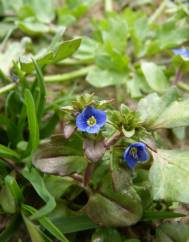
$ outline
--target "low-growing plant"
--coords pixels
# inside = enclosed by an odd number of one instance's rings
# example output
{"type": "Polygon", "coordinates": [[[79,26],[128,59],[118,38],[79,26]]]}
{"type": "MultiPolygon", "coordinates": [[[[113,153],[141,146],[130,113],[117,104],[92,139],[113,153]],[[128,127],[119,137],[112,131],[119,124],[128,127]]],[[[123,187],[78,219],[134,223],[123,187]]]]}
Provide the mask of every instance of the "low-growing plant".
{"type": "Polygon", "coordinates": [[[0,47],[0,76],[2,83],[0,90],[1,99],[0,112],[0,241],[35,242],[90,242],[187,242],[189,238],[188,207],[189,199],[189,152],[188,148],[189,104],[189,87],[187,83],[189,52],[187,48],[189,35],[188,24],[189,7],[186,1],[118,1],[77,1],[67,0],[63,4],[49,0],[43,1],[23,0],[3,0],[0,4],[1,23],[0,37],[3,41],[0,47]],[[93,21],[88,15],[94,15],[93,21]]]}

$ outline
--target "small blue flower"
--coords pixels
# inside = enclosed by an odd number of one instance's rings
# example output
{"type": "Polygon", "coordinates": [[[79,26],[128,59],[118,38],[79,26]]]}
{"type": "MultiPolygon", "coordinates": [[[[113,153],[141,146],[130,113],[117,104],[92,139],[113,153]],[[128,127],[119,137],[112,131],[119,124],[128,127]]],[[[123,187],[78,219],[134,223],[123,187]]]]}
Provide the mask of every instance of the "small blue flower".
{"type": "Polygon", "coordinates": [[[106,122],[106,114],[105,112],[94,108],[90,106],[88,106],[77,116],[76,121],[76,125],[79,130],[82,131],[89,133],[94,134],[99,132],[100,128],[104,126],[106,122]]]}
{"type": "Polygon", "coordinates": [[[130,169],[134,168],[137,164],[139,162],[143,162],[149,159],[150,157],[149,153],[145,144],[140,142],[137,142],[132,144],[125,150],[124,155],[124,157],[123,157],[126,162],[127,160],[127,164],[130,169]]]}
{"type": "Polygon", "coordinates": [[[175,55],[179,55],[186,58],[189,58],[189,50],[187,50],[183,48],[179,49],[173,49],[173,52],[175,55]]]}

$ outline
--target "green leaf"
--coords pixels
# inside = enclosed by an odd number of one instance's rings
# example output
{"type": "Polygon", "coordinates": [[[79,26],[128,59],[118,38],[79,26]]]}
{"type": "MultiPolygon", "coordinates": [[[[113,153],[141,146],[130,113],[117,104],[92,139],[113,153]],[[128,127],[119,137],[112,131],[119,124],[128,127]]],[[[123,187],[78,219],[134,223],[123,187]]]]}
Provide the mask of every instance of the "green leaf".
{"type": "Polygon", "coordinates": [[[17,160],[21,159],[20,158],[19,154],[15,151],[5,146],[0,144],[0,155],[1,157],[10,158],[17,160]]]}
{"type": "Polygon", "coordinates": [[[176,89],[173,88],[169,90],[161,97],[155,93],[150,94],[148,95],[144,98],[139,101],[138,105],[137,110],[140,115],[140,118],[141,122],[145,123],[145,125],[149,128],[151,128],[154,124],[158,118],[160,116],[161,116],[165,109],[174,101],[178,98],[178,94],[176,90],[176,89]]]}
{"type": "MultiPolygon", "coordinates": [[[[139,219],[139,218],[136,214],[136,218],[132,213],[128,211],[126,206],[121,206],[118,202],[108,198],[98,193],[94,193],[96,194],[91,195],[87,204],[86,209],[87,215],[96,223],[100,225],[114,227],[122,227],[129,226],[136,223],[139,219]]],[[[129,191],[129,195],[130,193],[132,191],[129,191]]]]}
{"type": "Polygon", "coordinates": [[[184,140],[186,137],[186,127],[176,127],[178,128],[173,128],[172,130],[175,136],[178,140],[184,140]]]}
{"type": "Polygon", "coordinates": [[[35,103],[34,102],[33,97],[29,89],[26,89],[24,95],[24,99],[26,107],[27,116],[29,129],[30,135],[28,148],[27,148],[30,153],[36,150],[37,147],[39,143],[39,130],[37,118],[36,113],[35,103]]]}
{"type": "Polygon", "coordinates": [[[24,54],[25,50],[27,47],[31,42],[31,41],[28,37],[24,37],[20,42],[14,42],[10,41],[6,44],[6,48],[2,50],[1,49],[0,58],[0,68],[3,72],[4,74],[9,75],[11,69],[13,65],[13,61],[14,62],[18,61],[20,57],[24,54]]]}
{"type": "Polygon", "coordinates": [[[48,214],[55,208],[56,204],[54,197],[49,193],[42,178],[38,172],[33,168],[29,171],[28,168],[25,168],[22,172],[23,176],[28,180],[29,180],[32,185],[37,193],[46,203],[46,205],[39,209],[32,217],[32,219],[38,219],[48,214]]]}
{"type": "Polygon", "coordinates": [[[73,233],[81,231],[83,231],[96,228],[98,227],[87,215],[83,213],[83,211],[76,212],[69,209],[63,202],[59,202],[56,207],[54,211],[49,215],[49,217],[54,224],[63,232],[61,233],[73,233]]]}
{"type": "Polygon", "coordinates": [[[22,192],[15,178],[9,175],[5,177],[5,183],[9,189],[13,196],[17,205],[20,205],[23,199],[22,194],[22,192]]]}
{"type": "Polygon", "coordinates": [[[139,78],[135,77],[135,78],[128,81],[127,84],[127,88],[129,95],[130,93],[131,98],[138,98],[142,96],[142,94],[140,90],[139,81],[140,81],[139,78]]]}
{"type": "Polygon", "coordinates": [[[90,195],[87,205],[85,207],[87,215],[96,223],[102,226],[119,227],[129,226],[138,222],[142,215],[142,206],[140,198],[136,192],[131,185],[130,180],[128,174],[125,170],[121,169],[113,170],[111,174],[107,174],[102,181],[100,189],[99,187],[99,192],[96,192],[90,195]],[[112,184],[114,184],[114,188],[113,188],[112,184]]]}
{"type": "Polygon", "coordinates": [[[29,4],[31,5],[34,10],[36,14],[37,19],[42,22],[49,23],[54,19],[55,15],[55,8],[52,0],[29,0],[29,4]]]}
{"type": "Polygon", "coordinates": [[[45,102],[46,92],[44,81],[43,75],[40,68],[36,62],[37,61],[33,60],[37,76],[38,85],[40,90],[39,92],[39,96],[38,100],[39,100],[37,104],[37,114],[38,120],[40,123],[40,121],[42,117],[45,106],[45,102]]]}
{"type": "Polygon", "coordinates": [[[165,91],[168,87],[168,82],[165,75],[164,74],[161,68],[154,63],[150,62],[142,62],[141,64],[141,68],[143,72],[147,82],[151,88],[155,91],[160,92],[160,93],[165,91]]]}
{"type": "Polygon", "coordinates": [[[155,220],[157,219],[161,219],[176,218],[183,217],[186,215],[184,214],[178,213],[171,211],[163,211],[159,210],[161,211],[151,210],[148,210],[144,211],[144,212],[142,220],[147,221],[155,220]]]}
{"type": "Polygon", "coordinates": [[[31,222],[24,214],[23,212],[22,215],[22,216],[25,224],[30,236],[31,240],[31,242],[45,242],[45,240],[42,235],[42,233],[38,227],[38,226],[31,222]]]}
{"type": "Polygon", "coordinates": [[[29,0],[25,1],[21,0],[16,0],[13,2],[10,0],[3,0],[3,8],[5,16],[7,14],[13,15],[11,14],[17,15],[21,18],[23,19],[24,18],[34,17],[40,22],[45,23],[49,23],[54,19],[55,15],[55,10],[54,5],[52,0],[37,0],[39,1],[33,0],[29,0]]]}
{"type": "Polygon", "coordinates": [[[186,99],[178,101],[175,101],[168,106],[161,114],[157,119],[153,125],[152,128],[156,129],[157,128],[172,128],[188,126],[189,124],[189,108],[188,110],[189,102],[189,98],[186,98],[186,99]]]}
{"type": "Polygon", "coordinates": [[[147,96],[139,102],[138,107],[138,111],[140,115],[141,122],[144,122],[148,128],[154,129],[165,128],[174,128],[188,126],[189,124],[189,112],[188,108],[189,102],[189,98],[182,99],[177,101],[178,96],[177,92],[173,89],[172,90],[170,89],[165,95],[161,97],[156,94],[151,94],[147,96]]]}
{"type": "Polygon", "coordinates": [[[176,26],[176,21],[169,21],[159,26],[159,28],[157,32],[156,39],[158,43],[160,49],[171,48],[181,45],[183,42],[187,41],[187,40],[189,36],[189,30],[188,26],[176,26]]]}
{"type": "Polygon", "coordinates": [[[19,28],[25,33],[29,35],[33,35],[31,36],[38,35],[47,34],[52,31],[50,27],[46,24],[39,22],[32,22],[31,20],[25,19],[27,20],[19,21],[17,22],[18,28],[19,28]]]}
{"type": "Polygon", "coordinates": [[[93,233],[91,242],[96,242],[94,241],[103,242],[107,242],[111,241],[116,242],[121,242],[123,241],[120,234],[119,233],[116,229],[108,228],[99,228],[94,232],[96,233],[93,233]]]}
{"type": "Polygon", "coordinates": [[[99,41],[102,41],[104,45],[105,48],[110,49],[115,49],[116,51],[117,52],[124,53],[126,47],[126,43],[128,35],[128,25],[126,20],[120,15],[112,13],[111,15],[107,16],[107,18],[103,19],[97,23],[96,27],[99,32],[99,41]]]}
{"type": "Polygon", "coordinates": [[[22,194],[21,190],[14,177],[7,175],[4,180],[4,185],[0,193],[0,203],[4,211],[8,213],[15,213],[18,209],[22,201],[22,194]]]}
{"type": "Polygon", "coordinates": [[[61,135],[53,137],[50,141],[48,140],[41,144],[35,155],[33,159],[33,165],[38,169],[43,172],[51,174],[56,174],[62,176],[70,175],[71,174],[76,173],[80,173],[86,168],[87,164],[87,160],[83,157],[82,152],[82,144],[80,138],[79,140],[77,136],[75,136],[71,139],[67,140],[61,135]]]}
{"type": "Polygon", "coordinates": [[[73,179],[69,177],[64,177],[49,175],[50,176],[45,176],[44,181],[46,186],[48,190],[52,195],[55,199],[58,199],[62,196],[68,191],[71,186],[75,185],[75,181],[73,181],[73,179]],[[53,188],[57,187],[56,188],[56,189],[53,188]]]}
{"type": "Polygon", "coordinates": [[[98,46],[98,42],[94,40],[93,39],[86,36],[83,36],[82,39],[81,44],[78,50],[75,52],[74,56],[76,59],[83,60],[93,60],[95,55],[95,51],[97,50],[98,46]]]}
{"type": "Polygon", "coordinates": [[[10,212],[10,214],[14,214],[16,211],[17,210],[16,201],[12,193],[7,185],[6,185],[1,189],[0,196],[0,204],[3,210],[4,211],[9,214],[10,212]]]}
{"type": "Polygon", "coordinates": [[[106,69],[102,69],[98,67],[93,67],[89,72],[86,78],[87,82],[91,84],[93,86],[99,88],[101,88],[113,85],[118,85],[124,83],[126,83],[128,77],[127,73],[121,72],[117,72],[106,69]]]}
{"type": "Polygon", "coordinates": [[[56,63],[72,55],[79,47],[81,42],[81,38],[74,38],[76,39],[65,41],[59,44],[57,51],[55,48],[55,52],[53,56],[53,63],[56,63]]]}
{"type": "Polygon", "coordinates": [[[187,203],[189,202],[189,194],[188,190],[189,182],[189,165],[188,161],[189,157],[189,150],[158,150],[156,155],[154,153],[154,161],[150,170],[150,175],[149,173],[150,180],[152,187],[152,193],[155,200],[177,201],[187,203]]]}
{"type": "Polygon", "coordinates": [[[41,51],[35,56],[31,56],[31,55],[23,57],[20,60],[22,71],[23,69],[26,73],[27,72],[31,73],[34,67],[32,59],[36,61],[39,66],[42,67],[48,64],[54,64],[70,56],[79,48],[81,41],[81,39],[80,38],[76,38],[71,40],[58,42],[58,43],[53,45],[52,47],[50,44],[50,47],[41,51]]]}
{"type": "Polygon", "coordinates": [[[188,223],[184,224],[185,223],[179,223],[173,222],[175,223],[164,223],[159,226],[156,231],[156,238],[157,242],[187,242],[189,238],[189,227],[188,223]]]}
{"type": "MultiPolygon", "coordinates": [[[[39,223],[49,232],[57,239],[61,241],[62,242],[68,242],[68,240],[66,238],[58,228],[53,224],[49,218],[45,217],[39,219],[39,223]]],[[[32,215],[36,213],[37,211],[36,209],[28,205],[24,204],[23,203],[22,208],[23,210],[28,212],[32,215]]]]}

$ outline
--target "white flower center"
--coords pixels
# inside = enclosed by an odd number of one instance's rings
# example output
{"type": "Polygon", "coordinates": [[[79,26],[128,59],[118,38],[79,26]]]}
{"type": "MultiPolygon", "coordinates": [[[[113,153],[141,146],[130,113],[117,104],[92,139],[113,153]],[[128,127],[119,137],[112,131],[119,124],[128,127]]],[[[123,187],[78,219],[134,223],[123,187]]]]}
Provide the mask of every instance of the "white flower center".
{"type": "Polygon", "coordinates": [[[93,126],[96,124],[96,118],[93,116],[92,116],[87,120],[87,124],[92,127],[93,126]]]}

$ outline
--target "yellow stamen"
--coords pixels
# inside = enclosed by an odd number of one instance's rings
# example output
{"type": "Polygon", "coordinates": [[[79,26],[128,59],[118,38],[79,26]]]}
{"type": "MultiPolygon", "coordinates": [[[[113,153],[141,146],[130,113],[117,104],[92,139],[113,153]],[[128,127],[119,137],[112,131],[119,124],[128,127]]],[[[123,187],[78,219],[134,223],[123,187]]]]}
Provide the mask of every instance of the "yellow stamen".
{"type": "Polygon", "coordinates": [[[94,116],[92,116],[87,120],[87,124],[90,126],[94,126],[96,124],[96,120],[94,116]]]}

